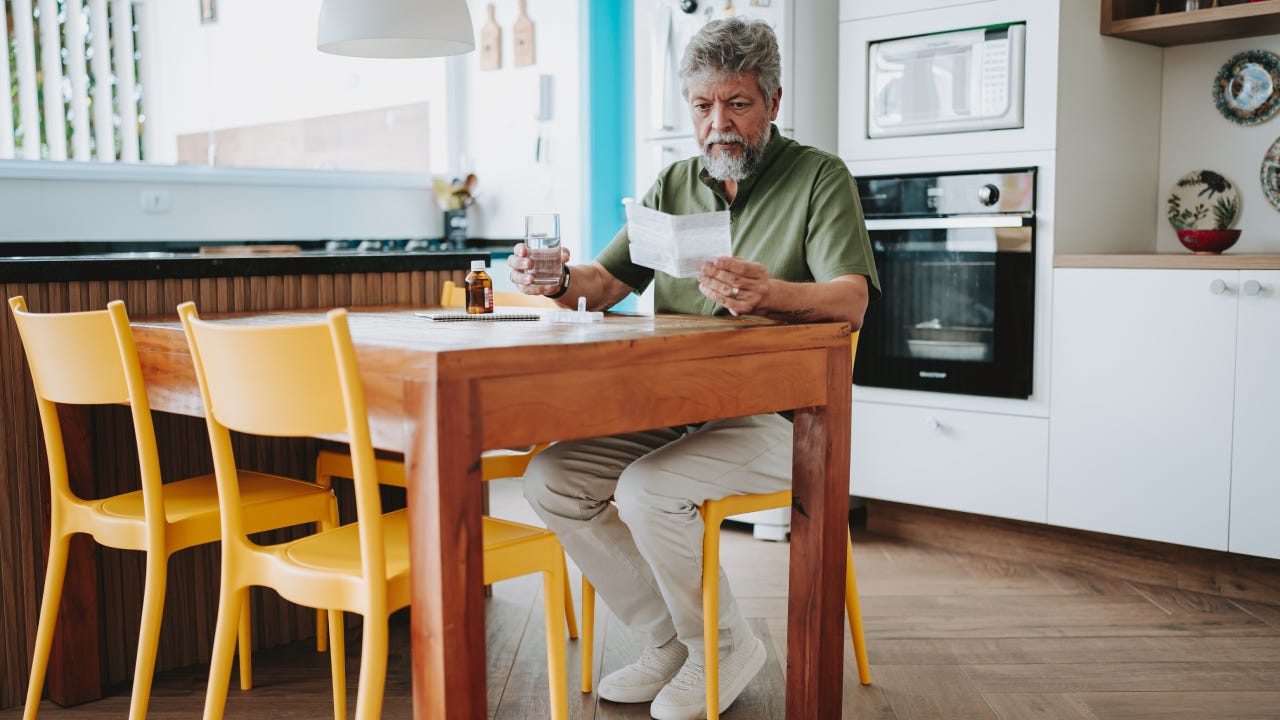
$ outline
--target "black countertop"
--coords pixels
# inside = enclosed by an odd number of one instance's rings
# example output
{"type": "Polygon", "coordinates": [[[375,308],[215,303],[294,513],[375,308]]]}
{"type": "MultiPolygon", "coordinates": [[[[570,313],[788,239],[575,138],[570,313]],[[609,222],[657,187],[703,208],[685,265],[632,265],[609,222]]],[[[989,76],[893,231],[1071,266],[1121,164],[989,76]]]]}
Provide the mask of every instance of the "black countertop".
{"type": "Polygon", "coordinates": [[[513,241],[495,241],[480,246],[454,250],[423,250],[407,251],[388,244],[392,249],[373,251],[349,249],[332,250],[316,246],[289,253],[227,253],[201,254],[194,248],[139,243],[70,248],[48,244],[0,244],[0,282],[31,282],[221,277],[468,269],[472,260],[483,260],[489,263],[508,254],[513,241]],[[130,248],[121,252],[105,252],[116,248],[130,248]],[[139,249],[165,247],[177,249],[139,249]],[[493,254],[486,245],[493,245],[493,254]]]}

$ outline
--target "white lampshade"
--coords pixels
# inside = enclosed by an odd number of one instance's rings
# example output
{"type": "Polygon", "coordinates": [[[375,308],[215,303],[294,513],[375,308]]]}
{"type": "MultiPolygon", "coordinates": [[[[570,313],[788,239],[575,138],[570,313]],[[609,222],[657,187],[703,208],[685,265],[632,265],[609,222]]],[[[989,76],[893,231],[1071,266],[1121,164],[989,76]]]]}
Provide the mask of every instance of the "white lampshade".
{"type": "Polygon", "coordinates": [[[475,49],[474,31],[466,0],[323,0],[319,17],[317,47],[322,52],[338,55],[372,58],[416,58],[458,55],[475,49]]]}

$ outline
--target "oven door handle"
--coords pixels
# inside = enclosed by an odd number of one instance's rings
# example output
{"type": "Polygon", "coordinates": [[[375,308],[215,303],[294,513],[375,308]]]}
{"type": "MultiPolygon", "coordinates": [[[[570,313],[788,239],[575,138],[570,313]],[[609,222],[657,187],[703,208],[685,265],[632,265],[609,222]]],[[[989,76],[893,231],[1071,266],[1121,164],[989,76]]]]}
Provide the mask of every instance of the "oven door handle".
{"type": "Polygon", "coordinates": [[[945,217],[919,218],[900,218],[869,219],[864,222],[868,231],[893,230],[977,229],[990,228],[1008,228],[1029,227],[1034,224],[1034,217],[1030,215],[1015,214],[994,214],[945,217]]]}

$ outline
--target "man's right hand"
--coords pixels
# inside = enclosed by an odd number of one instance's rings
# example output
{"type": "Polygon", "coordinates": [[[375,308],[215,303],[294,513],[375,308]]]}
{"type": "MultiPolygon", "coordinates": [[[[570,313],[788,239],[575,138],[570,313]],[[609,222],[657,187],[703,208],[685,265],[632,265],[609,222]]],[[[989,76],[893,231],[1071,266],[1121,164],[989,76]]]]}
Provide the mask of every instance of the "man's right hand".
{"type": "MultiPolygon", "coordinates": [[[[524,294],[537,295],[551,295],[560,290],[561,284],[547,285],[532,285],[532,276],[529,271],[531,264],[528,247],[523,243],[519,243],[514,246],[512,255],[508,256],[508,264],[511,269],[510,278],[513,284],[524,294]]],[[[560,248],[562,264],[568,267],[570,256],[569,250],[563,246],[560,248]]]]}

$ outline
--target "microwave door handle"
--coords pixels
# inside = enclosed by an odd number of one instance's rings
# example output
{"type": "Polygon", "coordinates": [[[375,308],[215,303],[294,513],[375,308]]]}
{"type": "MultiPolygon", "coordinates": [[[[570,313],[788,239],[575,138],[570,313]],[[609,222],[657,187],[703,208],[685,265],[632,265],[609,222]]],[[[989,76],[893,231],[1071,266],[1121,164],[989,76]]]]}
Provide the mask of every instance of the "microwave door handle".
{"type": "Polygon", "coordinates": [[[1031,227],[1034,223],[1032,216],[1018,215],[973,215],[971,216],[932,218],[904,218],[869,219],[864,222],[868,231],[892,230],[974,229],[1031,227]]]}

